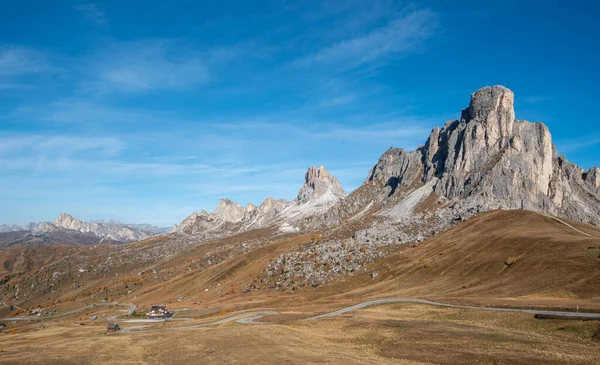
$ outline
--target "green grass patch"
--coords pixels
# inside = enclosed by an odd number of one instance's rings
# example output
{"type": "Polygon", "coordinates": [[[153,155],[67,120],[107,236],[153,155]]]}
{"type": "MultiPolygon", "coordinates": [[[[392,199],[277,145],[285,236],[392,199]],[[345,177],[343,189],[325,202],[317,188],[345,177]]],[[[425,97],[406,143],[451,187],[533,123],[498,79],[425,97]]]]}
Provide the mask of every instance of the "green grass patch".
{"type": "Polygon", "coordinates": [[[145,318],[146,316],[146,314],[142,312],[138,312],[134,311],[131,315],[132,318],[145,318]]]}
{"type": "Polygon", "coordinates": [[[600,258],[600,248],[596,247],[590,247],[585,250],[592,256],[592,257],[597,259],[600,258]]]}

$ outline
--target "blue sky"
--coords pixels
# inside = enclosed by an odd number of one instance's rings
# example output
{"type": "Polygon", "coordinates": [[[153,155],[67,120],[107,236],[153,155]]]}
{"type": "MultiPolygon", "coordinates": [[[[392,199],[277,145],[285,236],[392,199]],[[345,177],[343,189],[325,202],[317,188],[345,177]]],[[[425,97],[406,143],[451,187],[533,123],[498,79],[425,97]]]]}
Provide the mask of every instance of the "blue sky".
{"type": "Polygon", "coordinates": [[[30,221],[52,220],[63,211],[84,219],[114,218],[122,221],[172,225],[198,209],[212,210],[221,197],[258,204],[267,196],[292,199],[300,188],[307,166],[324,164],[348,192],[360,185],[379,156],[391,146],[413,149],[425,141],[431,128],[459,117],[472,92],[485,85],[503,84],[515,92],[517,118],[547,123],[560,153],[585,168],[600,164],[600,131],[596,107],[599,96],[600,32],[596,19],[600,6],[591,1],[510,1],[448,1],[408,2],[382,1],[234,1],[212,2],[186,1],[22,1],[2,1],[0,10],[0,222],[25,224],[30,221]]]}

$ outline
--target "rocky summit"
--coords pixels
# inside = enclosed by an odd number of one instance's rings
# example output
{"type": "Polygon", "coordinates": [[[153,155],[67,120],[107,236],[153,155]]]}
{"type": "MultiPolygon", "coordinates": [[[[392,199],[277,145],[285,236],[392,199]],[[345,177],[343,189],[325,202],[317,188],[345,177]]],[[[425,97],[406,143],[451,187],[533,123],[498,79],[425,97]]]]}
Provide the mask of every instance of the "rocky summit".
{"type": "Polygon", "coordinates": [[[319,199],[331,201],[332,200],[339,200],[345,197],[346,195],[339,182],[336,177],[330,176],[329,172],[322,166],[318,168],[314,166],[311,166],[305,175],[305,179],[304,184],[300,190],[296,199],[299,204],[302,204],[319,199]]]}
{"type": "Polygon", "coordinates": [[[228,199],[221,199],[216,208],[210,214],[205,211],[194,213],[182,221],[174,230],[181,233],[190,234],[205,238],[212,237],[217,237],[256,228],[275,227],[284,232],[297,232],[305,220],[324,213],[331,207],[338,203],[346,195],[337,178],[331,176],[324,166],[318,167],[311,166],[306,172],[304,182],[295,200],[291,201],[268,197],[257,207],[249,202],[245,207],[228,199]]]}
{"type": "Polygon", "coordinates": [[[462,111],[460,120],[448,121],[442,129],[434,128],[424,146],[414,151],[407,152],[400,148],[387,150],[368,175],[366,183],[376,181],[383,185],[385,196],[406,196],[420,188],[422,198],[434,193],[438,202],[446,202],[460,214],[475,210],[479,212],[494,209],[516,209],[523,208],[552,214],[595,225],[600,224],[600,196],[598,188],[598,167],[585,171],[557,153],[548,129],[542,122],[533,123],[515,118],[513,92],[503,86],[483,87],[472,95],[469,106],[462,111]]]}
{"type": "MultiPolygon", "coordinates": [[[[542,123],[516,119],[514,108],[515,95],[504,86],[483,87],[471,95],[469,105],[460,113],[460,119],[448,121],[442,128],[434,128],[423,145],[414,151],[392,148],[384,152],[377,163],[370,169],[364,182],[359,188],[346,195],[338,180],[323,167],[308,167],[302,186],[294,200],[267,198],[258,206],[249,203],[244,206],[224,197],[210,214],[205,211],[195,212],[173,228],[175,235],[192,236],[195,243],[259,228],[270,228],[277,234],[333,229],[341,235],[349,235],[363,229],[370,229],[393,241],[414,242],[448,229],[458,221],[467,219],[474,214],[496,209],[528,209],[595,225],[600,225],[600,169],[594,167],[586,171],[559,155],[547,127],[542,123]]],[[[43,234],[66,231],[99,237],[108,243],[141,240],[165,231],[150,230],[145,226],[124,225],[113,221],[83,222],[67,214],[61,214],[55,221],[32,224],[22,229],[43,234]]],[[[4,232],[19,231],[19,226],[0,226],[4,232]]]]}
{"type": "Polygon", "coordinates": [[[514,93],[503,85],[481,88],[471,95],[468,107],[461,112],[460,119],[448,121],[442,128],[434,127],[423,146],[413,151],[407,151],[401,148],[389,148],[368,173],[363,185],[346,196],[338,180],[323,167],[310,167],[304,177],[304,182],[294,201],[267,199],[258,207],[249,204],[244,207],[227,199],[222,199],[212,213],[194,213],[177,227],[178,231],[206,238],[226,235],[256,228],[273,227],[284,233],[332,228],[348,234],[367,227],[392,240],[407,242],[418,241],[451,227],[458,220],[465,220],[474,214],[496,209],[526,209],[546,213],[596,225],[600,224],[600,170],[595,167],[585,171],[557,153],[548,128],[542,123],[516,119],[514,108],[514,93]]]}

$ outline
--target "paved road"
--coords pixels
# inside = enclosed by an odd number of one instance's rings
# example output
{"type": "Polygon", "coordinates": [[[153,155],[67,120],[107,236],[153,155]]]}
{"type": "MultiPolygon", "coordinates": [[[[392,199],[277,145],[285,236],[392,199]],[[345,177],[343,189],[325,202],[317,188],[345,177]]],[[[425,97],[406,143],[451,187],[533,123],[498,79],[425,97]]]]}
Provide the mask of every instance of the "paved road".
{"type": "MultiPolygon", "coordinates": [[[[459,305],[437,302],[422,299],[400,298],[392,298],[369,301],[335,311],[307,318],[305,320],[313,320],[331,317],[371,306],[377,305],[397,303],[415,303],[447,307],[480,310],[534,314],[547,314],[578,318],[600,319],[600,313],[558,311],[505,308],[476,306],[459,305]]],[[[245,324],[267,324],[269,323],[255,321],[266,315],[271,315],[279,313],[272,311],[252,311],[230,316],[217,321],[193,325],[166,328],[144,329],[149,326],[135,326],[122,329],[122,333],[179,330],[212,326],[234,321],[245,324]]],[[[90,305],[71,311],[63,313],[59,315],[42,317],[20,317],[6,318],[3,320],[18,320],[47,319],[60,317],[100,305],[129,305],[128,314],[132,314],[137,306],[131,304],[119,303],[99,303],[90,305]]],[[[137,322],[156,322],[156,320],[131,320],[137,322]]]]}
{"type": "Polygon", "coordinates": [[[306,319],[311,320],[325,318],[334,316],[353,311],[359,309],[375,305],[395,303],[416,303],[440,306],[458,308],[472,309],[507,312],[516,312],[532,314],[546,314],[559,315],[571,317],[580,317],[600,319],[600,313],[571,312],[561,311],[532,310],[526,309],[501,308],[493,307],[473,306],[449,304],[420,299],[400,298],[393,298],[389,299],[383,299],[375,300],[359,304],[332,312],[323,314],[306,319]]]}
{"type": "Polygon", "coordinates": [[[162,322],[183,321],[191,321],[194,319],[192,318],[167,318],[165,319],[134,319],[126,320],[123,322],[128,323],[158,323],[162,322]]]}
{"type": "MultiPolygon", "coordinates": [[[[390,299],[382,299],[370,301],[362,303],[335,311],[308,318],[305,320],[313,320],[331,317],[356,310],[376,305],[398,303],[415,303],[440,306],[458,308],[481,310],[507,312],[511,312],[533,314],[545,314],[560,315],[570,317],[580,317],[596,319],[600,319],[600,313],[582,313],[559,311],[551,311],[520,309],[473,306],[461,305],[457,305],[420,299],[402,298],[392,298],[390,299]]],[[[233,321],[246,324],[267,324],[269,323],[255,321],[266,315],[277,314],[277,312],[269,311],[259,311],[257,312],[247,312],[222,319],[218,321],[195,325],[159,329],[135,330],[146,328],[145,326],[138,326],[122,331],[125,332],[145,332],[167,330],[177,330],[212,326],[233,321]]]]}
{"type": "Polygon", "coordinates": [[[254,322],[254,320],[258,319],[266,315],[277,314],[277,312],[269,311],[252,311],[231,316],[217,321],[206,323],[185,326],[165,328],[159,328],[144,330],[147,326],[137,326],[128,328],[124,328],[121,332],[127,333],[132,332],[138,333],[143,332],[165,331],[189,329],[196,328],[212,326],[229,322],[236,321],[240,323],[251,324],[263,324],[259,322],[254,322]]]}

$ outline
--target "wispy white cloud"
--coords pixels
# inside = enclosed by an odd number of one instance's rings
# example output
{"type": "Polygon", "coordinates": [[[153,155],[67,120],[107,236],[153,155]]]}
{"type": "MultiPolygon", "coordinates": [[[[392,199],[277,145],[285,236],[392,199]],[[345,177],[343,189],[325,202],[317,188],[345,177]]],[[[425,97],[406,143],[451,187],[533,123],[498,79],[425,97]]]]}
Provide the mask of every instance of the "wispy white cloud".
{"type": "Polygon", "coordinates": [[[336,65],[344,69],[350,69],[362,65],[377,62],[384,62],[391,56],[414,50],[422,45],[425,40],[432,36],[437,27],[436,16],[432,11],[426,9],[411,11],[392,20],[386,25],[354,38],[345,40],[322,48],[312,55],[299,60],[295,63],[302,66],[323,65],[336,65]]]}
{"type": "Polygon", "coordinates": [[[586,148],[600,144],[600,135],[592,135],[568,140],[558,140],[556,143],[558,147],[558,153],[564,153],[571,152],[586,148]]]}
{"type": "Polygon", "coordinates": [[[96,3],[81,2],[74,5],[73,8],[78,12],[83,13],[84,17],[93,22],[97,24],[107,24],[107,19],[106,14],[102,11],[100,9],[96,3]]]}
{"type": "Polygon", "coordinates": [[[0,45],[0,82],[3,82],[4,78],[16,77],[26,75],[42,73],[46,71],[50,68],[43,54],[37,51],[24,47],[13,45],[0,45]]]}
{"type": "Polygon", "coordinates": [[[334,97],[333,99],[325,100],[322,104],[322,105],[327,106],[337,106],[347,104],[355,100],[355,97],[351,95],[347,96],[334,97]]]}
{"type": "Polygon", "coordinates": [[[52,136],[44,135],[24,136],[20,135],[18,136],[6,136],[0,137],[0,152],[4,155],[17,154],[33,154],[41,156],[62,155],[70,155],[87,151],[96,151],[107,156],[117,156],[124,146],[123,142],[117,138],[113,137],[91,137],[69,136],[52,136]]]}
{"type": "MultiPolygon", "coordinates": [[[[219,197],[229,197],[240,202],[260,203],[267,196],[290,199],[297,193],[307,166],[324,164],[350,190],[360,184],[381,152],[391,145],[412,148],[424,140],[432,125],[431,121],[410,117],[408,112],[400,111],[408,102],[377,88],[377,81],[367,80],[365,68],[380,72],[379,67],[421,47],[436,29],[436,15],[429,10],[389,11],[386,6],[367,13],[353,10],[351,5],[340,13],[333,3],[333,23],[328,16],[309,22],[309,32],[297,32],[298,23],[290,24],[288,30],[294,40],[284,44],[288,33],[253,35],[248,39],[229,37],[209,39],[205,45],[198,39],[135,39],[130,41],[98,40],[76,53],[59,56],[22,47],[6,46],[0,50],[0,89],[21,83],[19,78],[43,80],[37,76],[59,65],[63,77],[43,84],[52,87],[43,98],[19,102],[17,111],[4,117],[21,131],[0,138],[0,191],[19,184],[20,194],[11,204],[20,208],[23,200],[31,197],[28,191],[43,190],[49,202],[46,210],[53,211],[63,201],[95,213],[127,212],[133,220],[139,220],[155,206],[161,207],[159,220],[180,219],[191,212],[190,207],[210,209],[219,197]],[[184,98],[175,100],[176,107],[166,108],[179,92],[184,98]],[[360,69],[361,74],[338,73],[351,68],[360,69]],[[154,96],[165,97],[161,103],[154,103],[154,96]],[[190,99],[201,99],[201,106],[190,99]],[[225,39],[241,43],[228,44],[225,39]]],[[[80,2],[73,7],[89,20],[99,24],[107,24],[106,14],[94,3],[80,2]]]]}
{"type": "Polygon", "coordinates": [[[171,90],[183,90],[206,83],[210,78],[210,73],[199,53],[193,52],[178,46],[174,42],[167,40],[143,40],[145,41],[122,42],[112,42],[108,44],[92,56],[88,65],[88,76],[96,79],[92,87],[97,91],[104,92],[147,93],[152,91],[171,90]]]}

